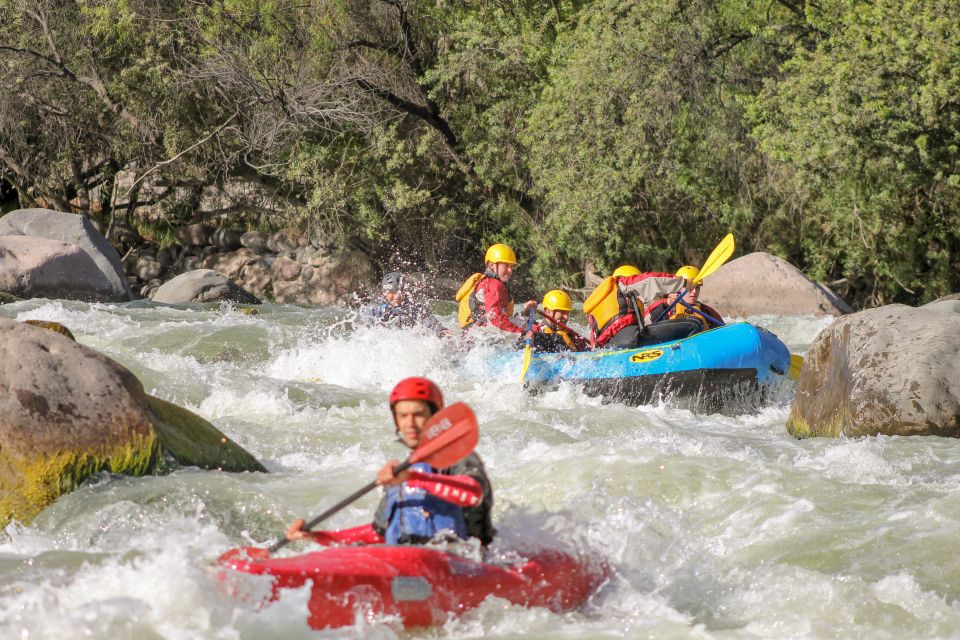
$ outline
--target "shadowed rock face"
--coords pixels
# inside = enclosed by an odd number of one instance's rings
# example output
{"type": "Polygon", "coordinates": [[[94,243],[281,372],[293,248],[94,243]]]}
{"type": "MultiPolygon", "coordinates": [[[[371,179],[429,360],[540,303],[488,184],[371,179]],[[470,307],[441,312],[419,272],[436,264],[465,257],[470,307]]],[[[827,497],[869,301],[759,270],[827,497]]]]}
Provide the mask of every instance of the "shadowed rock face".
{"type": "Polygon", "coordinates": [[[705,279],[700,298],[715,308],[725,317],[741,317],[763,314],[790,315],[843,315],[852,311],[848,305],[827,288],[806,278],[796,267],[778,257],[762,252],[755,252],[726,263],[705,279]]]}
{"type": "Polygon", "coordinates": [[[133,296],[122,269],[120,257],[116,250],[98,230],[84,217],[70,213],[38,208],[16,210],[0,218],[0,235],[9,236],[20,235],[55,240],[75,245],[88,256],[109,286],[108,292],[101,297],[110,301],[123,301],[132,300],[133,296]]]}
{"type": "Polygon", "coordinates": [[[27,523],[42,509],[101,469],[136,476],[164,472],[169,461],[217,469],[263,471],[263,466],[206,421],[184,409],[147,396],[140,382],[130,371],[110,359],[54,331],[0,318],[0,527],[13,518],[27,523]]]}
{"type": "Polygon", "coordinates": [[[805,360],[796,397],[787,426],[794,436],[932,435],[960,437],[960,301],[942,301],[916,308],[899,305],[890,305],[841,317],[817,336],[805,360]]]}

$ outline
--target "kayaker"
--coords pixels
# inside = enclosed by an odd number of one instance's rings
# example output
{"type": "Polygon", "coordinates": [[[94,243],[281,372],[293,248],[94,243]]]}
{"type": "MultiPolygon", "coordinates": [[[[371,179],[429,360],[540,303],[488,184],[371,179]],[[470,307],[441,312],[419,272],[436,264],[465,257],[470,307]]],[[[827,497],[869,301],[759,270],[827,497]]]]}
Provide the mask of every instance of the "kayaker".
{"type": "Polygon", "coordinates": [[[589,316],[591,335],[596,347],[619,348],[631,348],[647,342],[648,334],[646,328],[650,323],[648,309],[663,299],[670,293],[679,291],[683,285],[683,280],[669,273],[661,272],[651,272],[643,273],[634,265],[623,265],[615,270],[612,275],[601,282],[584,303],[584,310],[589,316]]]}
{"type": "MultiPolygon", "coordinates": [[[[490,325],[507,332],[521,334],[526,333],[525,329],[511,319],[514,309],[514,302],[506,287],[513,274],[517,260],[514,251],[505,244],[497,243],[488,248],[484,256],[485,268],[484,273],[473,273],[461,286],[454,299],[459,303],[458,318],[459,327],[466,329],[475,326],[490,325]]],[[[522,315],[526,316],[538,303],[534,300],[529,300],[524,305],[522,315]]]]}
{"type": "Polygon", "coordinates": [[[589,343],[578,335],[573,335],[567,330],[563,328],[568,322],[573,303],[569,295],[564,291],[555,289],[546,293],[542,301],[544,321],[534,326],[533,347],[537,352],[584,351],[589,350],[589,343]]]}
{"type": "Polygon", "coordinates": [[[382,298],[377,304],[366,307],[362,312],[362,319],[369,324],[381,324],[398,328],[408,328],[420,325],[424,326],[440,336],[445,336],[450,333],[436,318],[430,311],[420,304],[413,301],[406,287],[406,281],[404,275],[399,272],[389,272],[383,278],[381,284],[382,298]]]}
{"type": "Polygon", "coordinates": [[[680,268],[675,275],[684,279],[683,290],[687,291],[681,298],[679,293],[671,293],[663,300],[651,307],[649,314],[654,323],[681,318],[693,319],[700,322],[702,331],[724,325],[724,321],[718,312],[710,306],[698,300],[701,289],[701,284],[695,282],[700,270],[696,266],[687,265],[680,268]]]}
{"type": "MultiPolygon", "coordinates": [[[[474,451],[454,466],[443,469],[433,469],[424,463],[415,464],[398,476],[392,472],[401,462],[390,459],[377,474],[377,483],[386,489],[376,511],[373,523],[339,531],[303,531],[304,519],[295,520],[286,531],[286,537],[291,540],[311,539],[322,544],[339,543],[347,544],[358,543],[419,544],[438,538],[478,538],[485,547],[492,541],[495,531],[492,525],[493,492],[480,457],[474,451]]],[[[417,447],[423,427],[431,416],[444,406],[441,390],[431,381],[420,376],[401,380],[391,392],[389,401],[398,440],[411,450],[417,447]]]]}

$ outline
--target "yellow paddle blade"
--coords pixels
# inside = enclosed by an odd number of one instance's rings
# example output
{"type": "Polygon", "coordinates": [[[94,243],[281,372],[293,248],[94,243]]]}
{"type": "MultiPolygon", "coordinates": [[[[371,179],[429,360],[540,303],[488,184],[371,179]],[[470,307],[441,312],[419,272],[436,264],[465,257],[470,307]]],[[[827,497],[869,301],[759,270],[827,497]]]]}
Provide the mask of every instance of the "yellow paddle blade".
{"type": "Polygon", "coordinates": [[[800,374],[804,361],[804,357],[796,354],[790,354],[790,363],[789,376],[793,379],[798,381],[800,374]]]}
{"type": "Polygon", "coordinates": [[[720,242],[706,260],[701,268],[696,280],[696,284],[702,283],[704,278],[711,274],[731,257],[735,249],[735,241],[732,233],[728,233],[720,242]]]}
{"type": "Polygon", "coordinates": [[[520,377],[520,382],[523,383],[528,369],[531,362],[532,349],[530,344],[527,344],[524,350],[523,362],[520,377]]]}

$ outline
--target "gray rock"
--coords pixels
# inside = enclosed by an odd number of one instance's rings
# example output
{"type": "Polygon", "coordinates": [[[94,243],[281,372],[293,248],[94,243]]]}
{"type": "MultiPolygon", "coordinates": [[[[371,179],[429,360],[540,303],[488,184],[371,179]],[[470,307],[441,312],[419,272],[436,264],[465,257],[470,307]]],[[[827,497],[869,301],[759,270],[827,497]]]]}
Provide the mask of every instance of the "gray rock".
{"type": "Polygon", "coordinates": [[[209,269],[199,269],[181,274],[163,284],[153,295],[153,301],[170,304],[196,302],[212,302],[225,301],[254,304],[261,302],[258,298],[221,274],[209,269]]]}
{"type": "Polygon", "coordinates": [[[132,300],[133,294],[125,279],[119,255],[116,250],[99,231],[95,229],[88,219],[78,215],[46,209],[20,209],[7,214],[0,221],[0,235],[23,235],[62,241],[76,245],[88,255],[112,287],[112,293],[102,296],[103,300],[116,301],[132,300]]]}
{"type": "Polygon", "coordinates": [[[750,316],[762,314],[787,315],[842,315],[853,311],[850,307],[827,288],[806,278],[798,269],[781,258],[762,252],[755,252],[728,262],[704,280],[700,299],[717,309],[725,318],[750,316]]]}
{"type": "Polygon", "coordinates": [[[889,305],[841,317],[818,335],[805,359],[794,404],[787,424],[789,432],[796,436],[931,435],[960,437],[960,301],[942,301],[915,308],[902,305],[889,305]]]}
{"type": "Polygon", "coordinates": [[[196,270],[196,269],[200,268],[201,260],[198,256],[188,255],[182,255],[174,266],[173,271],[180,273],[184,273],[196,270]]]}
{"type": "Polygon", "coordinates": [[[157,260],[164,269],[167,269],[174,265],[179,257],[180,250],[178,246],[172,245],[160,251],[157,255],[157,260]]]}
{"type": "Polygon", "coordinates": [[[210,237],[214,229],[209,225],[201,223],[197,223],[178,228],[176,232],[177,237],[181,244],[185,246],[198,247],[203,247],[210,244],[210,237]]]}
{"type": "Polygon", "coordinates": [[[142,257],[137,261],[136,270],[136,274],[141,280],[146,281],[158,278],[163,274],[163,268],[159,262],[149,257],[142,257]]]}
{"type": "MultiPolygon", "coordinates": [[[[116,288],[90,256],[75,244],[40,237],[9,235],[0,237],[0,290],[22,298],[54,298],[108,301],[116,299],[116,288]]],[[[123,285],[130,289],[124,276],[123,285]]]]}
{"type": "Polygon", "coordinates": [[[278,254],[289,251],[294,253],[300,246],[299,240],[295,238],[287,231],[279,231],[272,235],[269,239],[266,244],[268,250],[278,254]]]}
{"type": "Polygon", "coordinates": [[[242,234],[241,239],[242,246],[251,250],[257,253],[262,253],[267,250],[267,239],[259,232],[254,231],[242,234]]]}
{"type": "Polygon", "coordinates": [[[320,304],[330,304],[348,297],[359,288],[372,286],[374,279],[374,268],[369,256],[359,250],[339,255],[321,256],[317,253],[311,258],[309,278],[303,277],[299,280],[281,288],[281,292],[277,292],[277,284],[275,280],[274,287],[275,299],[279,302],[294,302],[320,304]]]}
{"type": "Polygon", "coordinates": [[[296,280],[299,276],[303,265],[296,261],[284,256],[278,256],[273,265],[273,274],[274,280],[278,280],[291,281],[296,280]]]}
{"type": "Polygon", "coordinates": [[[222,251],[231,251],[239,249],[243,246],[241,240],[244,234],[243,231],[236,229],[218,229],[212,233],[210,239],[211,243],[222,251]]]}

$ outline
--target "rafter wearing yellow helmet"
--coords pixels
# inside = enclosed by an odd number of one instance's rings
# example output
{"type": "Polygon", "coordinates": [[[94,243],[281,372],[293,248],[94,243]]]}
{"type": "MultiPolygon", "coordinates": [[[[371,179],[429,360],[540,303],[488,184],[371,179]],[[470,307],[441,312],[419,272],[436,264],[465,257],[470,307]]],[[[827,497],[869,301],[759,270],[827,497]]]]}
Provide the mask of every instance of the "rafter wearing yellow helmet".
{"type": "Polygon", "coordinates": [[[543,310],[540,314],[546,321],[536,327],[537,332],[534,336],[534,344],[538,352],[581,351],[589,349],[589,344],[577,334],[571,332],[566,325],[573,307],[573,301],[567,293],[558,289],[549,291],[545,294],[542,302],[543,310]]]}
{"type": "Polygon", "coordinates": [[[708,305],[699,301],[699,297],[702,283],[699,278],[701,270],[694,266],[686,265],[678,269],[675,275],[684,279],[684,292],[670,294],[662,301],[652,308],[650,314],[655,323],[684,317],[699,321],[704,330],[723,325],[723,320],[718,312],[708,305]]]}
{"type": "MultiPolygon", "coordinates": [[[[507,289],[507,285],[513,274],[517,259],[513,249],[503,243],[495,243],[487,249],[484,256],[485,268],[484,273],[474,273],[464,282],[456,296],[456,300],[459,304],[458,321],[460,327],[465,329],[472,326],[482,326],[488,324],[511,333],[525,333],[524,329],[511,319],[514,309],[514,302],[507,289]]],[[[528,301],[524,306],[524,314],[537,305],[536,301],[528,301]]]]}

